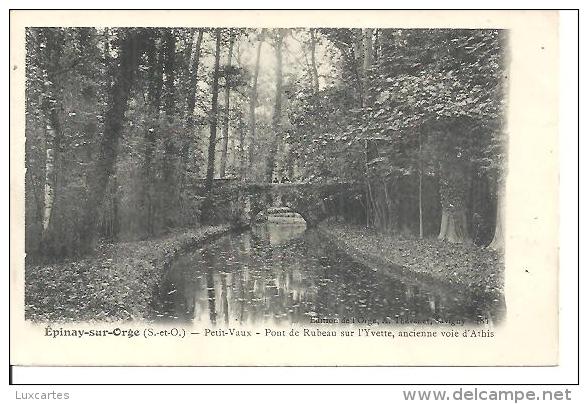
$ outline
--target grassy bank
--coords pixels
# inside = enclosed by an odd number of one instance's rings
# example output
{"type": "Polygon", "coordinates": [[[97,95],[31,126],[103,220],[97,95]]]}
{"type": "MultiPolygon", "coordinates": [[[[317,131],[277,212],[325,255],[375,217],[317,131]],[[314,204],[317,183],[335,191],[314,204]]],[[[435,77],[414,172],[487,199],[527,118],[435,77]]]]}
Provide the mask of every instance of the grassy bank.
{"type": "Polygon", "coordinates": [[[403,273],[411,273],[422,279],[429,279],[447,284],[466,287],[470,290],[492,293],[497,293],[501,291],[503,286],[503,270],[504,264],[502,254],[495,251],[470,244],[454,244],[432,239],[402,238],[379,233],[365,227],[331,223],[322,223],[319,228],[325,233],[335,240],[338,244],[352,256],[361,256],[361,258],[378,266],[400,266],[403,273]]]}
{"type": "Polygon", "coordinates": [[[166,266],[177,254],[214,238],[228,231],[229,226],[208,226],[197,229],[184,231],[165,237],[151,240],[100,245],[95,254],[79,260],[40,266],[26,266],[25,271],[25,315],[28,320],[39,321],[95,321],[140,320],[149,316],[152,296],[166,266]]]}

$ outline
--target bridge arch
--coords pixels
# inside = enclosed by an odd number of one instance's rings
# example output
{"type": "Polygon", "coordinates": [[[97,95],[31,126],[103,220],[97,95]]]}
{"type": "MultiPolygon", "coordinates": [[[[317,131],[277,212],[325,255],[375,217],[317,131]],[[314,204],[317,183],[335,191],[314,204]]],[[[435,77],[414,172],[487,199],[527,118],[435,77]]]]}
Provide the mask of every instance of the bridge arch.
{"type": "Polygon", "coordinates": [[[247,226],[252,225],[256,215],[270,207],[284,206],[301,215],[307,223],[308,228],[315,226],[321,221],[331,216],[342,217],[346,222],[365,223],[366,213],[365,187],[361,184],[355,183],[250,183],[235,181],[224,181],[213,188],[202,209],[202,217],[209,223],[226,223],[227,219],[238,226],[247,226]]]}
{"type": "Polygon", "coordinates": [[[358,184],[352,183],[310,184],[303,183],[269,184],[242,184],[240,192],[243,199],[242,203],[244,207],[244,222],[251,224],[252,220],[261,212],[273,207],[286,207],[299,214],[306,222],[308,227],[314,227],[321,221],[330,216],[342,215],[344,210],[357,221],[365,220],[362,215],[363,209],[364,188],[358,184]]]}
{"type": "Polygon", "coordinates": [[[253,217],[255,222],[262,222],[267,221],[268,223],[300,225],[303,224],[309,227],[309,219],[300,213],[288,206],[283,205],[268,207],[253,217]]]}

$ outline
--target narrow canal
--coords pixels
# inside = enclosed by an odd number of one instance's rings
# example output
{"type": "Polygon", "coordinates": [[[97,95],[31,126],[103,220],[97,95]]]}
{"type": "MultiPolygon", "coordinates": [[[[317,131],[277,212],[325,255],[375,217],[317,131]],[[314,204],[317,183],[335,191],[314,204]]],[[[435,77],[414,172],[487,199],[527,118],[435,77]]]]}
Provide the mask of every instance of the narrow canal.
{"type": "Polygon", "coordinates": [[[154,300],[155,315],[160,321],[189,322],[220,325],[259,324],[309,324],[314,319],[335,319],[350,318],[391,323],[433,320],[451,323],[472,323],[482,318],[500,319],[504,302],[491,297],[474,296],[468,291],[442,291],[438,288],[404,280],[354,261],[315,229],[308,229],[303,225],[290,225],[265,223],[253,226],[251,230],[238,234],[230,234],[178,258],[172,265],[154,300]]]}

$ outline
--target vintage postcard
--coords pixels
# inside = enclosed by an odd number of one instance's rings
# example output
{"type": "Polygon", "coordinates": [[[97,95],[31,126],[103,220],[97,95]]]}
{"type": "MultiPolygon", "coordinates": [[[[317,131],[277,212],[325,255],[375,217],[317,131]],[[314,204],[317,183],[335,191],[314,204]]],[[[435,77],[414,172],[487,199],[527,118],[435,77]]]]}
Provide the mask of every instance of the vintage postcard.
{"type": "Polygon", "coordinates": [[[558,365],[558,12],[543,11],[12,11],[10,17],[11,358],[14,365],[414,366],[421,365],[558,365]]]}

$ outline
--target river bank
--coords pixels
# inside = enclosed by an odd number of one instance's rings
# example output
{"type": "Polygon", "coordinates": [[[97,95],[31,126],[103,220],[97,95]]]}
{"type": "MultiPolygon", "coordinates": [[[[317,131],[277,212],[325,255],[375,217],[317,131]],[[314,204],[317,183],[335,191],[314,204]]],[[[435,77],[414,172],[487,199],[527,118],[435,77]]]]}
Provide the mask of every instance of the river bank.
{"type": "Polygon", "coordinates": [[[420,280],[430,280],[450,286],[464,287],[471,291],[493,294],[499,294],[503,287],[503,270],[504,266],[503,255],[493,250],[476,246],[472,244],[455,244],[433,239],[402,238],[380,233],[362,226],[333,223],[323,223],[318,227],[321,231],[336,242],[338,246],[351,256],[378,268],[390,271],[399,275],[412,276],[420,280]]]}
{"type": "Polygon", "coordinates": [[[171,260],[179,254],[189,249],[214,239],[226,233],[231,229],[227,224],[222,226],[207,226],[192,230],[187,230],[168,236],[150,240],[99,245],[94,254],[75,261],[69,261],[48,265],[33,265],[25,267],[25,319],[39,322],[140,320],[149,317],[153,293],[171,260]]]}

